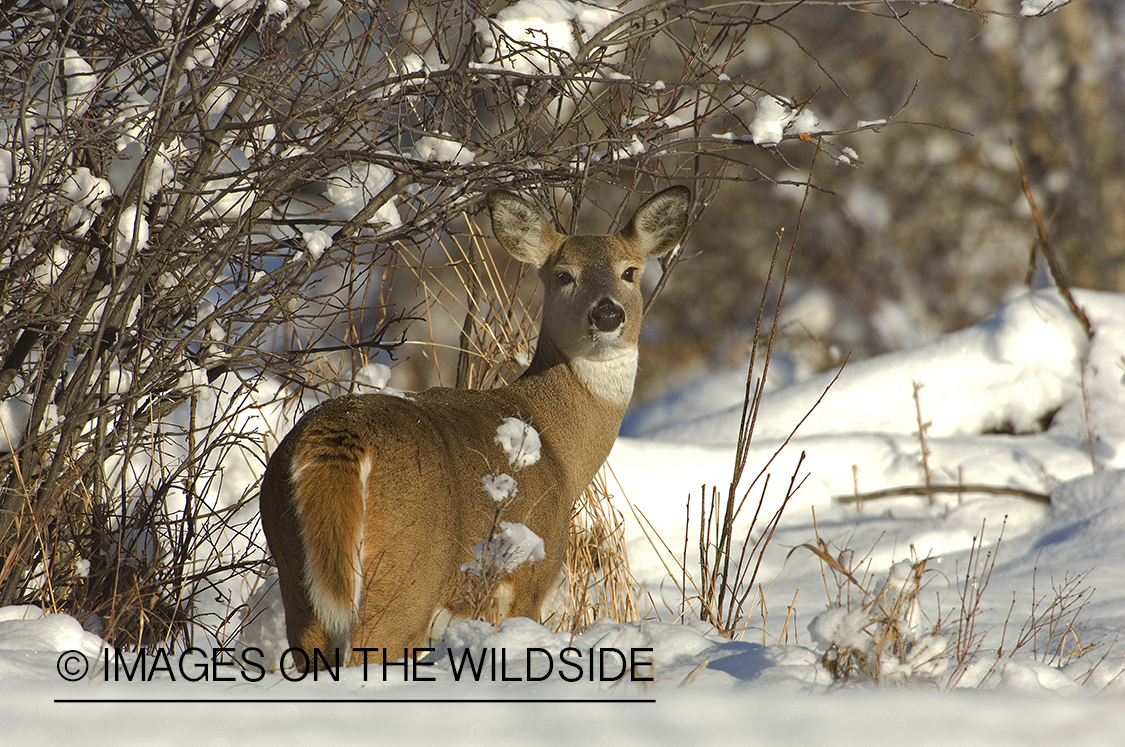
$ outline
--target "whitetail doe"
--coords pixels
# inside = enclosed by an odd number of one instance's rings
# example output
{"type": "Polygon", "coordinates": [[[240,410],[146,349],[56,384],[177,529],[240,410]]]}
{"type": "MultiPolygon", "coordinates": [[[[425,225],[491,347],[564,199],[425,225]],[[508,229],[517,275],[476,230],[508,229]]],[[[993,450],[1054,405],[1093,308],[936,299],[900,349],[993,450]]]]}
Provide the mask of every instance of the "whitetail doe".
{"type": "Polygon", "coordinates": [[[499,617],[525,616],[537,620],[562,571],[573,505],[610,453],[634,388],[643,303],[640,285],[645,259],[663,256],[677,245],[685,231],[691,195],[686,187],[671,187],[646,201],[623,230],[614,235],[566,236],[558,233],[537,206],[510,192],[492,191],[487,197],[495,239],[516,259],[536,266],[545,290],[541,328],[535,355],[524,375],[509,386],[486,391],[435,388],[403,397],[380,394],[341,397],[315,407],[298,422],[270,458],[259,495],[262,524],[279,573],[289,643],[312,656],[315,648],[347,661],[353,648],[385,649],[388,661],[426,643],[433,620],[468,616],[462,565],[470,560],[473,545],[486,539],[496,516],[496,504],[482,486],[482,478],[509,464],[495,437],[504,418],[517,418],[537,430],[541,439],[540,460],[517,473],[518,492],[504,507],[504,519],[525,524],[543,540],[546,559],[522,565],[501,581],[493,595],[499,617]]]}

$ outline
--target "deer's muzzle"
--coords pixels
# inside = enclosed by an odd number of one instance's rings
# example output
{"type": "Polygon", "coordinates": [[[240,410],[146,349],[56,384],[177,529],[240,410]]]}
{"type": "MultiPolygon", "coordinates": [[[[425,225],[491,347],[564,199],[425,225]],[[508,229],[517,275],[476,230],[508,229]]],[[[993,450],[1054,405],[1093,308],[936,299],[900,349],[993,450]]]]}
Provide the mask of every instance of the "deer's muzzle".
{"type": "Polygon", "coordinates": [[[603,298],[590,312],[590,321],[600,332],[611,332],[617,329],[624,323],[625,317],[624,309],[609,298],[603,298]]]}

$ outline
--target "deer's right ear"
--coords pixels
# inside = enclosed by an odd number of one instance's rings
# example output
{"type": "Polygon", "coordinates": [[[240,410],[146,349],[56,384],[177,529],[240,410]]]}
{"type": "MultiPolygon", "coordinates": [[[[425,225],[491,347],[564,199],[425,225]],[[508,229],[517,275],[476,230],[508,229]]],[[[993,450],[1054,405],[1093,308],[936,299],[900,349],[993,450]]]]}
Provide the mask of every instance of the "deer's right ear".
{"type": "Polygon", "coordinates": [[[564,237],[555,231],[540,209],[529,201],[513,193],[502,190],[495,190],[488,193],[486,197],[490,212],[493,234],[507,252],[520,261],[541,267],[558,248],[564,237]]]}

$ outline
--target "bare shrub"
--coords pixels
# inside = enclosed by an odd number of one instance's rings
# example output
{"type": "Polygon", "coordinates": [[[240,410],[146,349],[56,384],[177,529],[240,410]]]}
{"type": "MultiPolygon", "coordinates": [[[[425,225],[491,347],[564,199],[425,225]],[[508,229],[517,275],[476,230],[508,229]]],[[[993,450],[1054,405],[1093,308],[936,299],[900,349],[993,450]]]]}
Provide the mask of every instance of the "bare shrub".
{"type": "MultiPolygon", "coordinates": [[[[246,574],[262,568],[253,498],[264,457],[293,417],[316,398],[338,393],[340,377],[373,388],[386,378],[369,366],[400,344],[410,306],[395,312],[394,267],[421,267],[444,245],[451,266],[464,268],[478,244],[460,245],[442,228],[474,217],[483,190],[502,183],[566,204],[569,230],[592,195],[626,196],[667,179],[700,180],[703,195],[723,172],[730,141],[709,138],[709,129],[725,130],[732,97],[746,97],[720,78],[750,24],[716,27],[707,13],[668,14],[665,2],[622,13],[575,5],[576,25],[557,39],[525,38],[500,14],[434,2],[193,5],[75,1],[58,10],[35,4],[7,8],[0,50],[6,109],[0,133],[5,184],[0,214],[0,350],[6,448],[0,460],[0,603],[31,602],[74,613],[120,645],[168,638],[190,619],[216,635],[241,602],[246,574]],[[681,60],[663,84],[647,65],[655,45],[681,60]]],[[[485,360],[480,352],[461,367],[458,384],[492,385],[503,377],[473,368],[485,360]]],[[[454,293],[480,302],[500,281],[465,276],[454,293]]],[[[467,343],[488,328],[475,322],[462,328],[467,343]]]]}

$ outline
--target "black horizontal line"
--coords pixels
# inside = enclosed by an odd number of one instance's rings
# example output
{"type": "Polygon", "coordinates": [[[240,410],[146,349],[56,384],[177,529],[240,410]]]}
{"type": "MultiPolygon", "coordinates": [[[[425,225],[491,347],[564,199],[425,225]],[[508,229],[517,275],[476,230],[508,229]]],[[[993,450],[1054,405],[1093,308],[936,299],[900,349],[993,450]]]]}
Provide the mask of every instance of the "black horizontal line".
{"type": "Polygon", "coordinates": [[[325,699],[309,698],[268,698],[222,699],[166,698],[56,698],[53,702],[57,704],[248,704],[278,703],[283,704],[338,704],[351,703],[394,704],[398,703],[419,704],[507,704],[511,703],[526,704],[564,704],[655,703],[656,699],[536,699],[502,698],[415,698],[408,699],[346,698],[325,699]]]}

